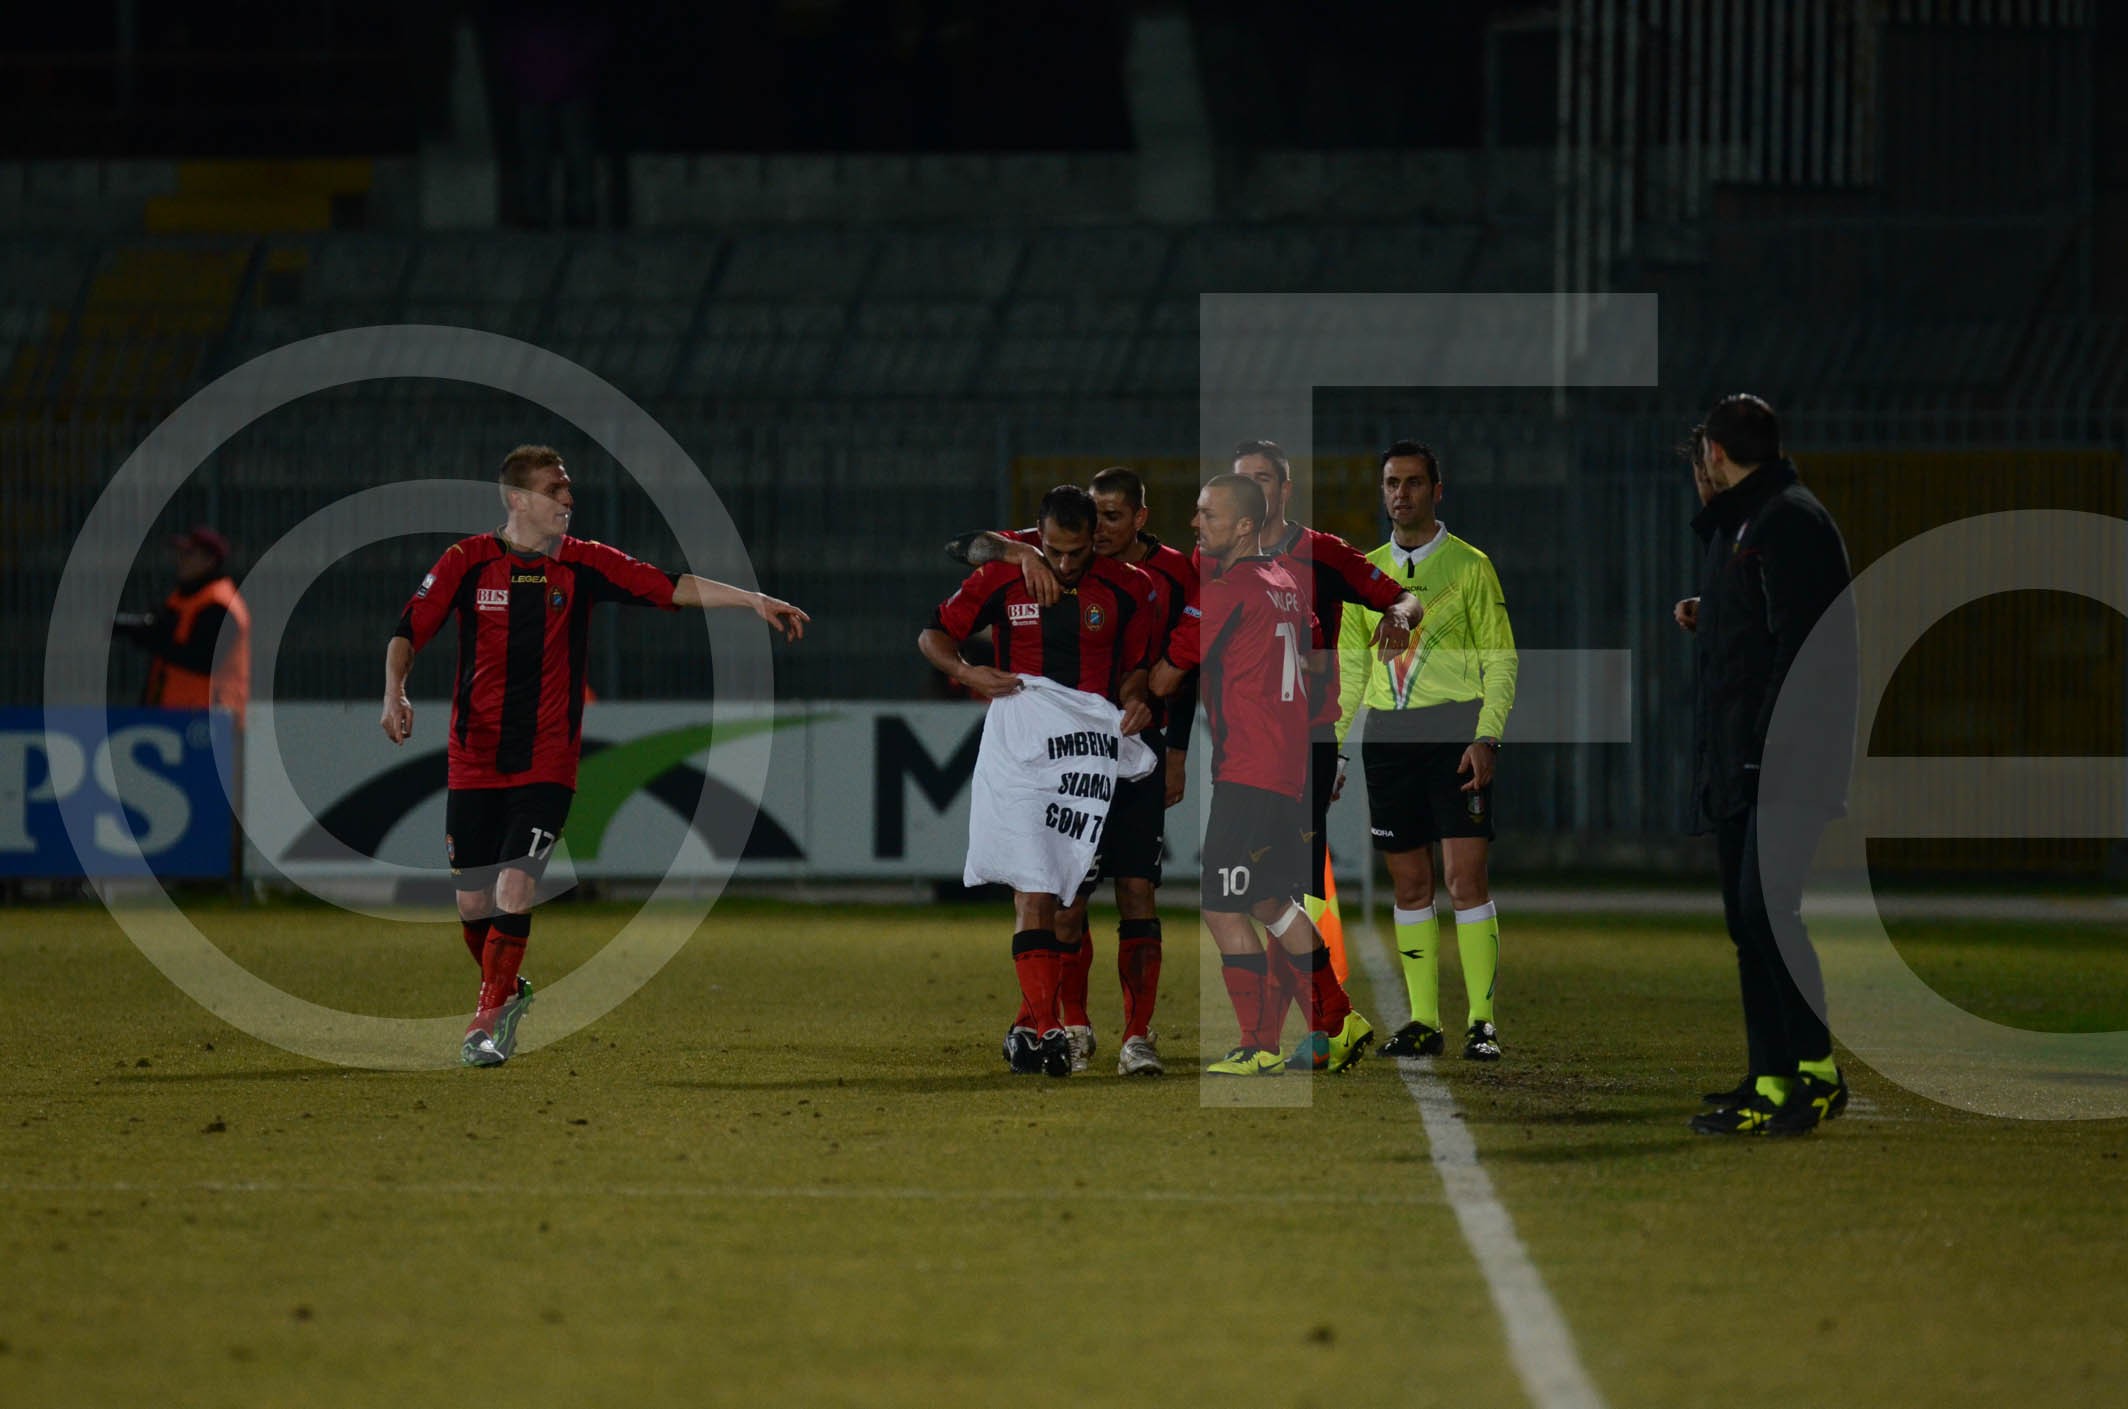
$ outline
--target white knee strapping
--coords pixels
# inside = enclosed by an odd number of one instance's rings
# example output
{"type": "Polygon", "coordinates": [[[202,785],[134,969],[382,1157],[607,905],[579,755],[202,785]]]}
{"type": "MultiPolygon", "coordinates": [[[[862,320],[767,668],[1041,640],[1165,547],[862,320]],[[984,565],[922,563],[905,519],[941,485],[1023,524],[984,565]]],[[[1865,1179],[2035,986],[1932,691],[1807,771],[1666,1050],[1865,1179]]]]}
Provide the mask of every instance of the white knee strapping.
{"type": "Polygon", "coordinates": [[[1266,930],[1274,937],[1282,937],[1287,930],[1291,928],[1296,919],[1301,918],[1305,913],[1299,906],[1290,904],[1286,912],[1275,921],[1266,923],[1266,930]]]}

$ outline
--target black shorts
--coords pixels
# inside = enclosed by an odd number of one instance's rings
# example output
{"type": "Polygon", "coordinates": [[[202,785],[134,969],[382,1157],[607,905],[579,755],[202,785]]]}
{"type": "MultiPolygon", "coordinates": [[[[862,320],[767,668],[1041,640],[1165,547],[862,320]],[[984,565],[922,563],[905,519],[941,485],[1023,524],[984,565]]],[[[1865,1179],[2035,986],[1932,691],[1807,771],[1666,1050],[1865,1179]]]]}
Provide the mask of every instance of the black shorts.
{"type": "Polygon", "coordinates": [[[1266,899],[1290,899],[1302,881],[1307,853],[1302,835],[1305,809],[1300,799],[1244,785],[1221,782],[1214,785],[1201,858],[1201,903],[1203,910],[1218,913],[1245,913],[1266,899]]]}
{"type": "Polygon", "coordinates": [[[573,799],[573,789],[554,783],[536,783],[491,789],[452,789],[447,793],[445,846],[457,890],[482,891],[493,885],[500,868],[517,869],[539,879],[564,827],[573,799]]]}
{"type": "Polygon", "coordinates": [[[1473,794],[1462,790],[1469,777],[1456,771],[1469,744],[1465,742],[1368,742],[1363,745],[1362,760],[1367,786],[1371,834],[1375,850],[1393,853],[1416,851],[1442,838],[1494,838],[1491,784],[1473,794]]]}
{"type": "Polygon", "coordinates": [[[1324,896],[1326,871],[1328,862],[1327,821],[1338,765],[1339,747],[1334,738],[1311,740],[1308,758],[1308,776],[1305,795],[1309,806],[1307,827],[1303,837],[1308,845],[1308,865],[1302,889],[1296,892],[1296,900],[1302,893],[1319,897],[1324,896]]]}
{"type": "Polygon", "coordinates": [[[1158,886],[1162,877],[1166,807],[1164,754],[1156,750],[1158,757],[1154,770],[1138,781],[1117,781],[1104,828],[1096,863],[1099,879],[1144,878],[1158,886]]]}

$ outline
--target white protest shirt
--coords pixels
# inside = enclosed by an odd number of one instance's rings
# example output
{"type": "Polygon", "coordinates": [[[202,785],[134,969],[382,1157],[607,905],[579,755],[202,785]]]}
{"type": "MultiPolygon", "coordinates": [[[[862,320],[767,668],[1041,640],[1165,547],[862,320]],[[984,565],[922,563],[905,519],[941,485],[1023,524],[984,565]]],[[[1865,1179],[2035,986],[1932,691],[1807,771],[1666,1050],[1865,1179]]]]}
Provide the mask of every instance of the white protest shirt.
{"type": "Polygon", "coordinates": [[[1145,777],[1157,763],[1153,751],[1138,738],[1119,733],[1121,711],[1104,699],[1046,678],[1022,675],[1023,690],[990,702],[973,776],[964,884],[1004,883],[1023,893],[1054,894],[1068,903],[1092,868],[1116,782],[1145,777]]]}

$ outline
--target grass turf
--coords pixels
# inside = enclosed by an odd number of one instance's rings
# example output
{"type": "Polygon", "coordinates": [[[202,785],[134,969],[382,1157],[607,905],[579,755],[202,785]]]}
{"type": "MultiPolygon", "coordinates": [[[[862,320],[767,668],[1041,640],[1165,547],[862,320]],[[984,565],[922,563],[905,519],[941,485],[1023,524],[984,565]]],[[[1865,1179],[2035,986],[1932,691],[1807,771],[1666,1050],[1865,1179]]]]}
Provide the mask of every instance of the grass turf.
{"type": "MultiPolygon", "coordinates": [[[[169,986],[98,909],[15,909],[0,930],[7,1061],[0,1090],[0,1403],[355,1404],[496,1396],[538,1403],[965,1404],[1019,1394],[1078,1404],[1522,1403],[1499,1318],[1442,1194],[1411,1099],[1387,1063],[1314,1083],[1305,1107],[1209,1106],[1193,1068],[1228,1043],[1230,1018],[1198,1031],[1203,966],[1171,938],[1159,1028],[1172,1075],[1162,1083],[1114,1078],[1113,928],[1097,919],[1095,1070],[1066,1082],[1007,1076],[995,1048],[1014,999],[1004,916],[984,910],[813,909],[731,902],[650,986],[596,1025],[492,1072],[345,1073],[236,1034],[169,986]]],[[[1438,1064],[1596,1383],[1613,1405],[2091,1401],[2128,1374],[2128,1272],[2116,1235],[2128,1124],[1993,1121],[1931,1106],[1854,1070],[1859,1112],[1805,1142],[1707,1141],[1684,1130],[1698,1090],[1734,1079],[1740,1051],[1729,948],[1709,923],[1522,922],[1505,916],[1500,1067],[1438,1064]]],[[[296,993],[363,1011],[432,1015],[470,1000],[470,969],[452,924],[380,924],[313,907],[203,908],[201,926],[237,959],[296,993]]],[[[2110,931],[1899,930],[1908,961],[1975,1009],[2032,1027],[2128,1027],[2128,956],[2110,931]]],[[[542,912],[527,973],[551,980],[618,928],[626,911],[570,905],[542,912]]],[[[1354,974],[1355,995],[1385,1030],[1402,1003],[1354,974]]],[[[1452,1017],[1460,989],[1449,942],[1442,988],[1452,1017]]]]}

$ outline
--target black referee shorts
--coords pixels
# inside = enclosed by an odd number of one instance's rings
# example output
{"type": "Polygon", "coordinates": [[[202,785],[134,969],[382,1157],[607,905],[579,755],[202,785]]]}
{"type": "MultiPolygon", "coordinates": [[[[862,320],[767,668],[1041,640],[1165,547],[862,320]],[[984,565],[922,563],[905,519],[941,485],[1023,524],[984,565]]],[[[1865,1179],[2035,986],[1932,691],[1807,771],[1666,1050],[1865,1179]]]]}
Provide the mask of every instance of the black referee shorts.
{"type": "Polygon", "coordinates": [[[1392,853],[1415,851],[1443,838],[1494,838],[1491,785],[1474,793],[1462,791],[1469,777],[1457,771],[1468,742],[1369,742],[1363,743],[1362,760],[1367,785],[1371,833],[1375,850],[1392,853]]]}
{"type": "Polygon", "coordinates": [[[1307,854],[1302,835],[1305,810],[1300,799],[1244,785],[1221,782],[1214,785],[1201,858],[1201,909],[1216,913],[1245,913],[1266,899],[1291,899],[1303,877],[1307,854]]]}
{"type": "Polygon", "coordinates": [[[456,890],[481,891],[493,885],[500,869],[521,869],[537,880],[543,873],[554,846],[560,836],[573,801],[573,789],[554,783],[536,783],[490,789],[451,789],[446,802],[446,849],[456,890]]]}

